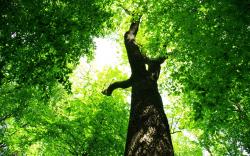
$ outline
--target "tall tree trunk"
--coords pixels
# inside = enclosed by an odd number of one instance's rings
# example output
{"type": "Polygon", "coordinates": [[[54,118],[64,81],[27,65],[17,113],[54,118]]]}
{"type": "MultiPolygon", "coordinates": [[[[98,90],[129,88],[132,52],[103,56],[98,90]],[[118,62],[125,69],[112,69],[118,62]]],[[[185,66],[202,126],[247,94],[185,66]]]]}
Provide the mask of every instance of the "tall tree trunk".
{"type": "Polygon", "coordinates": [[[126,32],[124,36],[124,40],[131,69],[132,73],[131,77],[127,80],[113,83],[107,89],[102,92],[109,97],[116,88],[126,88],[132,86],[132,91],[131,106],[129,123],[125,151],[124,156],[145,156],[143,155],[153,156],[157,155],[162,156],[173,156],[174,154],[171,138],[169,126],[166,116],[164,112],[162,100],[158,90],[157,81],[159,76],[160,70],[160,64],[164,62],[165,58],[160,58],[155,60],[151,60],[142,55],[138,46],[135,41],[135,39],[138,29],[139,25],[139,21],[135,22],[132,22],[129,31],[126,32]],[[146,69],[146,64],[148,64],[148,69],[146,69]]]}

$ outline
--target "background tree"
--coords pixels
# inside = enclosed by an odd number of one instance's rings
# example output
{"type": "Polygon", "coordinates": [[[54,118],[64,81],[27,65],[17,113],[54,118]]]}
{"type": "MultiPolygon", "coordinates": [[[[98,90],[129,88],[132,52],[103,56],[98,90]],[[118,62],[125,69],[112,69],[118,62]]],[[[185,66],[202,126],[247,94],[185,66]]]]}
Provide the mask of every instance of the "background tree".
{"type": "MultiPolygon", "coordinates": [[[[74,4],[70,1],[39,1],[41,0],[33,1],[25,0],[21,1],[7,0],[2,0],[0,8],[1,11],[0,22],[0,108],[1,136],[6,135],[6,129],[10,128],[6,122],[8,120],[12,120],[13,123],[17,123],[17,127],[21,128],[30,124],[21,119],[30,118],[36,120],[36,124],[40,123],[40,118],[45,112],[36,110],[51,110],[45,107],[50,107],[52,102],[59,99],[49,99],[57,95],[55,91],[61,83],[70,93],[70,88],[69,75],[77,64],[81,56],[92,57],[93,48],[92,37],[102,35],[108,30],[103,27],[107,27],[106,22],[108,23],[111,16],[111,10],[107,8],[112,1],[74,1],[74,4]],[[34,112],[39,113],[37,116],[34,116],[34,112]]],[[[1,150],[7,147],[4,137],[0,137],[1,150]]]]}

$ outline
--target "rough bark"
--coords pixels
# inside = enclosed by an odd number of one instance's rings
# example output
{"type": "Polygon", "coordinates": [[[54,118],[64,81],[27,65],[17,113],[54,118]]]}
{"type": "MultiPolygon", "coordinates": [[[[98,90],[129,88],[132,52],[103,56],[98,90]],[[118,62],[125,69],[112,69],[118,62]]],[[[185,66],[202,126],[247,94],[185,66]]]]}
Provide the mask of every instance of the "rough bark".
{"type": "Polygon", "coordinates": [[[158,90],[157,81],[159,76],[160,70],[160,64],[164,62],[165,58],[160,58],[155,60],[151,60],[142,55],[138,46],[135,41],[135,39],[138,29],[139,25],[139,21],[135,22],[132,22],[129,31],[126,32],[124,36],[124,41],[127,52],[128,58],[132,73],[132,74],[129,80],[114,83],[109,86],[103,93],[110,96],[116,88],[126,88],[132,86],[131,106],[129,123],[127,135],[126,145],[124,155],[127,156],[142,156],[146,155],[151,156],[172,156],[174,155],[170,132],[168,121],[166,116],[164,112],[162,100],[158,90]],[[148,64],[148,69],[146,69],[146,64],[148,64]]]}

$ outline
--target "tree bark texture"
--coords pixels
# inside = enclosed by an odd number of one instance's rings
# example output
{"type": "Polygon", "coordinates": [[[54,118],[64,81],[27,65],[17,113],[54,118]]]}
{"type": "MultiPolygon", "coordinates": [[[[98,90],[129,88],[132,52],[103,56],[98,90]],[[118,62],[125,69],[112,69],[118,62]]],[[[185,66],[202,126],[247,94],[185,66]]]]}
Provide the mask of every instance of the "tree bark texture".
{"type": "Polygon", "coordinates": [[[135,39],[138,29],[139,25],[139,21],[135,22],[132,22],[129,31],[126,32],[124,36],[124,40],[128,58],[132,73],[130,78],[128,80],[112,83],[107,89],[103,91],[103,94],[110,96],[115,88],[127,88],[131,86],[132,88],[131,106],[129,123],[126,143],[124,155],[127,156],[173,156],[174,154],[171,138],[169,126],[166,116],[164,112],[162,100],[158,90],[157,81],[159,76],[160,70],[160,65],[164,62],[165,58],[161,58],[153,60],[151,60],[142,55],[138,46],[135,41],[135,39]],[[146,64],[148,64],[148,69],[146,69],[146,64]]]}

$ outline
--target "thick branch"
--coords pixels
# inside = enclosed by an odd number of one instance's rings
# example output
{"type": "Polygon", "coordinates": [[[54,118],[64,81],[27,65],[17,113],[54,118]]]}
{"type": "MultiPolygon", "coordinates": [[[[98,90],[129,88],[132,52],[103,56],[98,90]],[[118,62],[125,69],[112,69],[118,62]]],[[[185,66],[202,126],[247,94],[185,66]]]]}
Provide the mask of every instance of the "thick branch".
{"type": "Polygon", "coordinates": [[[129,32],[129,34],[133,35],[135,39],[135,37],[138,31],[140,21],[135,21],[137,22],[132,22],[130,26],[130,28],[128,32],[129,32]]]}
{"type": "Polygon", "coordinates": [[[124,89],[130,87],[131,85],[131,79],[127,79],[129,80],[115,82],[109,85],[109,87],[103,91],[102,90],[102,94],[109,96],[111,96],[112,93],[115,89],[120,88],[124,89]]]}

